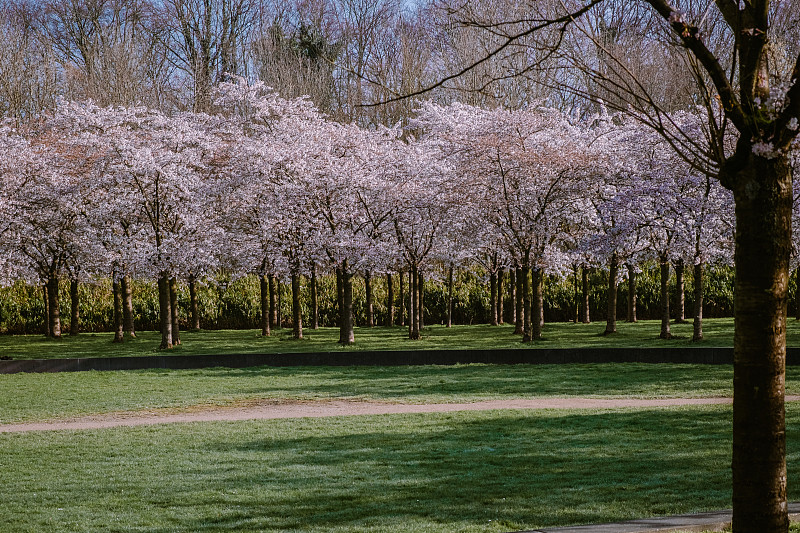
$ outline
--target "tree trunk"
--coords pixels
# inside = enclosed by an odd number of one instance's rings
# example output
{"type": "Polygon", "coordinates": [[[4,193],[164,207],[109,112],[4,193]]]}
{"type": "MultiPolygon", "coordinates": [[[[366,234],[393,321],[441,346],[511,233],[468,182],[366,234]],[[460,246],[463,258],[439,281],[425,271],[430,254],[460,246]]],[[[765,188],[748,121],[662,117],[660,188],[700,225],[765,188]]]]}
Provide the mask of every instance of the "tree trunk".
{"type": "Polygon", "coordinates": [[[302,329],[302,315],[301,300],[300,275],[294,272],[291,275],[292,303],[292,314],[293,338],[298,340],[303,338],[302,329]]]}
{"type": "Polygon", "coordinates": [[[516,317],[514,334],[524,335],[525,327],[525,318],[524,293],[523,272],[522,268],[516,268],[516,299],[515,303],[516,313],[516,317]]]}
{"type": "Polygon", "coordinates": [[[272,274],[268,275],[269,293],[269,305],[270,327],[272,329],[277,329],[277,326],[279,318],[278,308],[277,289],[277,283],[276,276],[272,274]]]}
{"type": "Polygon", "coordinates": [[[181,344],[180,336],[179,319],[178,290],[176,278],[174,276],[169,279],[169,288],[170,304],[172,327],[172,338],[173,346],[181,344]]]}
{"type": "Polygon", "coordinates": [[[122,305],[123,315],[123,331],[129,335],[132,339],[136,337],[134,323],[132,284],[131,276],[127,274],[122,277],[121,282],[122,305]]]}
{"type": "Polygon", "coordinates": [[[795,293],[795,310],[796,320],[800,320],[800,266],[795,271],[796,292],[795,293]]]}
{"type": "Polygon", "coordinates": [[[50,301],[48,287],[46,282],[42,284],[43,310],[43,325],[44,333],[45,337],[51,337],[50,316],[50,301]]]}
{"type": "Polygon", "coordinates": [[[374,327],[374,315],[371,273],[369,271],[365,271],[364,277],[365,283],[365,297],[366,327],[370,328],[374,327]]]}
{"type": "Polygon", "coordinates": [[[676,298],[675,321],[677,323],[682,323],[686,322],[685,317],[685,283],[684,278],[685,264],[682,258],[675,263],[676,285],[676,298]]]}
{"type": "Polygon", "coordinates": [[[169,276],[167,272],[162,272],[159,277],[158,281],[159,303],[159,308],[161,332],[161,337],[160,349],[170,349],[173,347],[172,336],[172,315],[169,288],[169,276]]]}
{"type": "Polygon", "coordinates": [[[275,314],[275,329],[282,330],[282,291],[280,279],[276,275],[275,280],[275,287],[276,301],[275,314]]]}
{"type": "Polygon", "coordinates": [[[352,273],[349,272],[347,261],[343,261],[341,268],[342,306],[340,309],[340,333],[339,344],[346,345],[350,345],[354,344],[353,298],[352,291],[352,273]]]}
{"type": "Polygon", "coordinates": [[[736,218],[735,249],[735,296],[733,439],[732,472],[733,531],[738,532],[771,532],[788,530],[788,515],[786,486],[785,393],[786,323],[788,298],[789,261],[791,245],[792,181],[787,156],[766,159],[755,156],[747,149],[746,163],[736,169],[734,195],[736,218]]]}
{"type": "Polygon", "coordinates": [[[412,265],[410,273],[410,281],[409,294],[410,298],[409,311],[409,339],[414,340],[420,339],[419,323],[418,318],[418,281],[419,279],[416,265],[412,265]]]}
{"type": "Polygon", "coordinates": [[[403,327],[406,325],[406,307],[405,296],[404,291],[405,283],[404,278],[405,276],[402,270],[399,273],[399,298],[400,308],[399,312],[400,318],[400,326],[403,327]]]}
{"type": "Polygon", "coordinates": [[[199,303],[197,289],[197,278],[193,275],[189,277],[190,309],[191,330],[195,331],[199,331],[201,328],[200,324],[199,303]]]}
{"type": "MultiPolygon", "coordinates": [[[[585,264],[582,267],[581,281],[582,285],[582,323],[587,324],[591,323],[590,316],[589,284],[589,269],[585,264]]],[[[615,324],[614,326],[614,331],[616,331],[615,324]]]]}
{"type": "Polygon", "coordinates": [[[499,325],[504,325],[504,297],[503,299],[504,281],[505,273],[503,269],[499,269],[497,276],[497,316],[499,325]]]}
{"type": "Polygon", "coordinates": [[[447,287],[447,320],[446,327],[451,329],[452,325],[453,301],[454,275],[454,268],[453,263],[450,263],[448,270],[447,287]]]}
{"type": "Polygon", "coordinates": [[[395,316],[395,307],[394,302],[395,298],[394,291],[394,286],[393,277],[391,273],[386,273],[387,291],[387,309],[386,326],[391,328],[394,324],[395,316]]]}
{"type": "Polygon", "coordinates": [[[629,263],[627,264],[628,276],[628,300],[627,321],[633,323],[637,323],[637,274],[635,269],[635,265],[629,263]]]}
{"type": "Polygon", "coordinates": [[[531,297],[530,274],[530,267],[526,265],[522,267],[521,271],[522,283],[523,314],[524,318],[523,333],[523,342],[530,342],[532,339],[532,304],[531,297]]]}
{"type": "Polygon", "coordinates": [[[261,336],[267,337],[271,335],[270,314],[270,302],[269,279],[267,275],[263,274],[259,277],[260,283],[260,295],[261,315],[260,319],[261,331],[261,336]]]}
{"type": "Polygon", "coordinates": [[[617,332],[616,324],[617,320],[617,280],[619,261],[617,254],[613,253],[609,261],[609,272],[607,292],[607,320],[606,327],[604,331],[604,335],[613,334],[617,332]]]}
{"type": "Polygon", "coordinates": [[[574,311],[574,318],[573,323],[577,324],[580,320],[580,296],[579,288],[578,271],[579,267],[577,265],[573,265],[573,289],[574,311]]]}
{"type": "MultiPolygon", "coordinates": [[[[342,270],[339,266],[335,268],[336,275],[336,287],[337,309],[337,326],[340,330],[344,327],[343,323],[344,311],[344,294],[342,270]]],[[[340,335],[340,342],[341,340],[341,333],[340,335]]]]}
{"type": "Polygon", "coordinates": [[[59,294],[59,277],[54,275],[48,281],[49,314],[50,336],[56,339],[61,339],[60,305],[59,294]]]}
{"type": "Polygon", "coordinates": [[[113,311],[113,322],[114,334],[113,343],[119,343],[124,341],[124,318],[122,298],[121,276],[115,271],[112,276],[113,311]]]}
{"type": "Polygon", "coordinates": [[[543,301],[543,272],[541,268],[533,268],[531,273],[532,275],[532,294],[533,302],[532,307],[534,311],[532,323],[532,340],[541,340],[544,322],[543,301]]]}
{"type": "Polygon", "coordinates": [[[509,306],[511,313],[510,322],[516,325],[517,323],[517,312],[518,308],[517,303],[517,285],[516,276],[517,268],[509,268],[509,306]]]}
{"type": "Polygon", "coordinates": [[[668,286],[670,264],[667,258],[663,256],[660,259],[660,287],[661,309],[662,313],[661,320],[661,329],[659,337],[662,339],[671,339],[670,324],[669,293],[668,286]]]}
{"type": "Polygon", "coordinates": [[[311,292],[311,329],[316,331],[319,327],[319,312],[318,289],[317,284],[316,263],[311,263],[311,275],[310,286],[311,292]]]}
{"type": "Polygon", "coordinates": [[[703,299],[704,295],[703,286],[703,263],[699,262],[694,265],[694,287],[693,285],[694,303],[693,332],[692,341],[700,341],[703,339],[702,324],[703,299]]]}
{"type": "Polygon", "coordinates": [[[497,312],[498,314],[497,303],[497,281],[496,272],[490,272],[489,281],[490,310],[489,317],[489,324],[493,326],[498,325],[497,312]]]}
{"type": "Polygon", "coordinates": [[[77,279],[70,279],[70,297],[71,303],[70,326],[70,335],[74,336],[79,334],[80,307],[79,304],[79,283],[77,279]]]}
{"type": "Polygon", "coordinates": [[[418,289],[418,297],[417,301],[418,305],[417,320],[419,333],[424,329],[424,282],[423,275],[421,271],[419,271],[418,274],[417,291],[418,289]]]}

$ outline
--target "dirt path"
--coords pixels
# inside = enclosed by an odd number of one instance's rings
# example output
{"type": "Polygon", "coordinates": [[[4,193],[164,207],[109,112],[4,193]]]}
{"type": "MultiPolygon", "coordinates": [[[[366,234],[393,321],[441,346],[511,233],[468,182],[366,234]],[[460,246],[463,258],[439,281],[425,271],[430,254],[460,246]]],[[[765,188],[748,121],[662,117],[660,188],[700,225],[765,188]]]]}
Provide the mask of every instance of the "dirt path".
{"type": "MultiPolygon", "coordinates": [[[[43,422],[12,424],[0,424],[0,433],[14,433],[32,431],[72,430],[100,429],[117,427],[194,422],[255,420],[293,418],[392,414],[405,413],[429,413],[507,409],[600,409],[623,408],[654,408],[680,406],[731,404],[731,398],[618,399],[568,398],[542,398],[535,399],[499,400],[467,403],[408,404],[350,401],[342,400],[302,402],[264,402],[233,406],[199,406],[184,410],[139,411],[98,415],[43,422]]],[[[787,396],[786,401],[799,401],[800,396],[787,396]]]]}

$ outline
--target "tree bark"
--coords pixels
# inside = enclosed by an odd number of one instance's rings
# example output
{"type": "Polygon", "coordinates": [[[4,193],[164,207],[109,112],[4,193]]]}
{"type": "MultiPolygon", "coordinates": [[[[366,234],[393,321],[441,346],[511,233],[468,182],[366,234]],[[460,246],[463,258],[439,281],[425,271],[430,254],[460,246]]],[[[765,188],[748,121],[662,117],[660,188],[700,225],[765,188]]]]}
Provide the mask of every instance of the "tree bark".
{"type": "Polygon", "coordinates": [[[661,309],[662,313],[661,318],[661,329],[659,337],[662,339],[671,339],[670,322],[669,293],[668,287],[670,264],[668,260],[664,255],[660,259],[660,287],[661,309]]]}
{"type": "Polygon", "coordinates": [[[387,309],[386,326],[391,328],[394,324],[395,318],[395,306],[394,299],[395,301],[394,288],[393,276],[390,272],[386,274],[387,290],[387,309]]]}
{"type": "Polygon", "coordinates": [[[525,316],[524,295],[525,293],[523,279],[523,271],[521,267],[516,268],[516,298],[515,303],[516,313],[516,317],[514,334],[524,335],[525,327],[525,316]]]}
{"type": "Polygon", "coordinates": [[[365,283],[365,297],[366,327],[370,328],[374,327],[374,314],[372,287],[372,280],[370,271],[365,271],[364,277],[365,283]]]}
{"type": "MultiPolygon", "coordinates": [[[[336,267],[335,271],[336,273],[336,286],[337,308],[337,326],[340,330],[344,327],[343,323],[344,311],[344,299],[343,276],[341,267],[336,267]]],[[[341,333],[340,335],[340,342],[341,340],[341,333]]]]}
{"type": "Polygon", "coordinates": [[[282,330],[282,291],[280,279],[276,275],[275,280],[275,292],[276,296],[275,317],[275,329],[282,330]]]}
{"type": "Polygon", "coordinates": [[[579,285],[578,272],[579,268],[578,265],[573,265],[573,294],[574,316],[573,323],[577,324],[580,320],[580,296],[579,285]]]}
{"type": "Polygon", "coordinates": [[[800,320],[800,266],[795,271],[795,280],[796,284],[795,299],[795,310],[796,320],[800,320]]]}
{"type": "Polygon", "coordinates": [[[736,217],[735,250],[735,312],[732,484],[733,490],[733,530],[737,532],[768,532],[789,530],[786,487],[785,394],[786,324],[788,301],[789,260],[791,247],[792,180],[787,156],[783,155],[770,159],[756,157],[749,148],[743,154],[737,149],[738,168],[731,169],[736,217]]]}
{"type": "Polygon", "coordinates": [[[509,306],[511,313],[510,322],[516,325],[517,323],[517,312],[518,308],[517,303],[517,285],[516,276],[517,268],[509,268],[509,306]]]}
{"type": "Polygon", "coordinates": [[[50,336],[56,339],[61,339],[60,303],[59,294],[59,277],[53,274],[48,281],[49,314],[50,336]]]}
{"type": "Polygon", "coordinates": [[[341,275],[342,297],[342,306],[340,309],[340,333],[339,344],[346,345],[350,345],[354,344],[353,298],[352,291],[352,274],[346,261],[344,261],[340,269],[341,275]]]}
{"type": "Polygon", "coordinates": [[[399,312],[400,318],[400,326],[403,327],[406,325],[406,312],[405,291],[404,286],[405,288],[404,274],[402,270],[399,273],[399,298],[400,308],[399,312]]]}
{"type": "Polygon", "coordinates": [[[496,272],[490,272],[490,325],[494,326],[498,326],[498,311],[497,300],[498,296],[497,285],[497,276],[496,272]]]}
{"type": "Polygon", "coordinates": [[[676,298],[675,321],[677,323],[682,323],[686,322],[685,317],[685,282],[684,278],[685,264],[682,258],[675,262],[676,286],[676,298]]]}
{"type": "Polygon", "coordinates": [[[533,268],[531,272],[532,278],[532,306],[534,313],[532,323],[532,340],[541,340],[544,322],[543,301],[543,272],[541,268],[533,268]]]}
{"type": "Polygon", "coordinates": [[[452,325],[453,301],[454,275],[454,268],[453,263],[450,263],[448,270],[447,287],[447,320],[446,327],[451,329],[452,325]]]}
{"type": "Polygon", "coordinates": [[[174,276],[169,278],[169,291],[172,328],[172,340],[173,346],[181,344],[180,336],[178,294],[177,280],[174,276]]]}
{"type": "Polygon", "coordinates": [[[189,284],[190,306],[190,311],[191,329],[194,331],[198,331],[201,329],[200,324],[199,303],[197,289],[197,279],[193,274],[189,279],[188,286],[189,284]]]}
{"type": "Polygon", "coordinates": [[[311,268],[311,275],[310,286],[311,292],[311,329],[316,331],[319,327],[319,306],[317,280],[317,270],[316,263],[312,261],[311,268]]]}
{"type": "Polygon", "coordinates": [[[160,349],[170,349],[173,347],[172,336],[172,315],[169,288],[169,274],[163,271],[158,278],[159,308],[161,333],[161,337],[160,349]]]}
{"type": "Polygon", "coordinates": [[[417,283],[418,297],[417,301],[418,305],[417,319],[418,325],[418,331],[421,332],[424,328],[424,281],[422,272],[418,270],[418,281],[417,283]]]}
{"type": "Polygon", "coordinates": [[[74,336],[79,334],[80,328],[79,324],[80,318],[79,286],[78,279],[74,278],[70,280],[70,298],[71,302],[70,325],[70,336],[74,336]]]}
{"type": "Polygon", "coordinates": [[[530,275],[530,267],[526,265],[521,268],[522,286],[523,314],[524,318],[523,333],[523,342],[531,342],[532,338],[532,309],[530,275]]]}
{"type": "Polygon", "coordinates": [[[44,333],[45,337],[51,337],[50,314],[50,301],[48,287],[47,282],[42,284],[43,312],[43,325],[44,333]]]}
{"type": "Polygon", "coordinates": [[[627,321],[633,323],[637,323],[637,273],[635,269],[635,265],[629,263],[627,264],[628,276],[628,300],[627,321]]]}
{"type": "Polygon", "coordinates": [[[119,343],[124,341],[124,322],[122,296],[121,277],[118,272],[114,272],[112,276],[113,311],[113,322],[114,334],[113,343],[119,343]]]}
{"type": "Polygon", "coordinates": [[[135,331],[133,307],[132,281],[130,275],[126,274],[121,278],[121,286],[123,318],[123,331],[129,335],[132,339],[136,337],[135,331]]]}
{"type": "Polygon", "coordinates": [[[262,274],[259,278],[260,282],[260,297],[261,315],[260,319],[261,331],[261,336],[267,337],[271,335],[270,314],[270,301],[269,278],[266,274],[262,274]]]}
{"type": "Polygon", "coordinates": [[[410,298],[409,313],[409,339],[414,340],[420,339],[419,323],[418,318],[418,281],[419,279],[416,265],[412,265],[410,273],[410,281],[409,294],[410,298]]]}
{"type": "Polygon", "coordinates": [[[609,260],[609,272],[607,292],[607,319],[606,327],[604,331],[604,335],[615,334],[617,331],[616,325],[617,319],[617,279],[619,264],[619,260],[617,254],[613,253],[609,260]]]}
{"type": "Polygon", "coordinates": [[[694,265],[694,278],[693,282],[694,306],[693,329],[693,335],[692,340],[696,342],[703,340],[702,324],[703,304],[704,291],[703,290],[703,262],[699,262],[694,265]]]}
{"type": "Polygon", "coordinates": [[[300,274],[293,272],[291,275],[292,303],[292,316],[293,338],[298,340],[303,338],[302,327],[302,314],[301,301],[300,274]]]}
{"type": "Polygon", "coordinates": [[[497,276],[497,316],[499,325],[504,325],[504,299],[503,295],[504,285],[504,281],[505,273],[503,269],[499,269],[497,276]]]}
{"type": "MultiPolygon", "coordinates": [[[[589,269],[585,264],[582,267],[581,279],[582,287],[582,323],[587,324],[591,323],[590,316],[589,284],[589,269]]],[[[614,331],[616,330],[614,325],[614,331]]]]}
{"type": "Polygon", "coordinates": [[[270,327],[272,329],[277,329],[277,326],[279,318],[278,308],[277,289],[277,283],[276,276],[272,274],[268,274],[269,294],[269,305],[270,327]]]}

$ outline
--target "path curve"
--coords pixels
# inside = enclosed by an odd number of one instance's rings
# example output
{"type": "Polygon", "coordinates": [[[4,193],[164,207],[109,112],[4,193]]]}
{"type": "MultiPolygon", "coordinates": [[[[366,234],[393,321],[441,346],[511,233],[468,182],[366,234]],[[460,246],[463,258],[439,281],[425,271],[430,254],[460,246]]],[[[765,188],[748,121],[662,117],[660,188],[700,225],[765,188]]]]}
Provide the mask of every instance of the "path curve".
{"type": "MultiPolygon", "coordinates": [[[[628,408],[656,408],[699,405],[722,405],[733,403],[731,398],[610,399],[582,398],[540,398],[530,399],[496,400],[466,403],[406,404],[341,400],[296,402],[267,401],[240,406],[200,406],[177,412],[173,410],[153,411],[137,411],[80,417],[53,421],[12,424],[0,424],[0,433],[16,433],[34,431],[81,430],[193,422],[260,420],[272,419],[370,415],[410,413],[430,413],[508,409],[605,409],[628,408]]],[[[787,396],[786,401],[800,401],[800,396],[787,396]]]]}

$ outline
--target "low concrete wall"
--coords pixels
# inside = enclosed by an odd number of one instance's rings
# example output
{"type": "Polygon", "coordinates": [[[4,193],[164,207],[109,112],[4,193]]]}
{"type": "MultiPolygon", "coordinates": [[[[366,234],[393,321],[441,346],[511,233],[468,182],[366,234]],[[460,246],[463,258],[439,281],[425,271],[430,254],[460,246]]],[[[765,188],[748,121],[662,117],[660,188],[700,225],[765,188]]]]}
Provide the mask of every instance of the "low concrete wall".
{"type": "MultiPolygon", "coordinates": [[[[191,369],[217,367],[240,368],[259,366],[391,366],[414,365],[446,365],[476,363],[497,364],[568,364],[637,362],[648,363],[733,364],[733,348],[710,348],[688,347],[684,348],[596,348],[469,350],[381,351],[352,351],[308,353],[208,355],[162,355],[131,357],[0,361],[0,374],[24,372],[66,372],[95,370],[102,371],[148,369],[191,369]]],[[[787,365],[800,364],[800,348],[788,348],[787,365]]]]}

